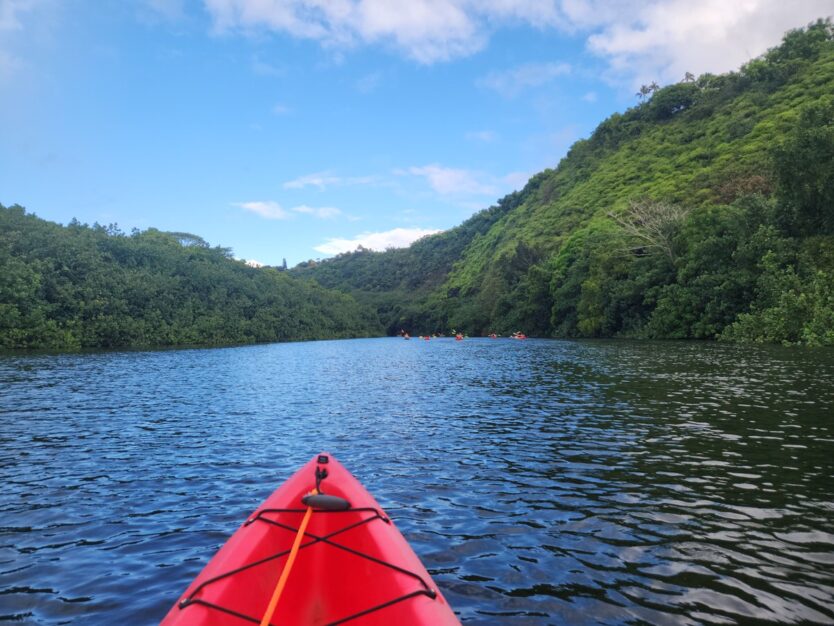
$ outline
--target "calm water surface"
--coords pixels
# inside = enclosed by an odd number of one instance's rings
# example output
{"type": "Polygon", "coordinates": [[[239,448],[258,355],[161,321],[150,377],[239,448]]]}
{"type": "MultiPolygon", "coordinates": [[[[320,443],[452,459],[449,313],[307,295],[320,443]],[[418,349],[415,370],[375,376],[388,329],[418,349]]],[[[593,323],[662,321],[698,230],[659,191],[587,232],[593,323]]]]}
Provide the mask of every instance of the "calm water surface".
{"type": "Polygon", "coordinates": [[[0,619],[29,624],[152,624],[158,621],[216,550],[254,508],[297,467],[323,448],[333,453],[368,487],[399,525],[465,624],[661,624],[834,623],[834,351],[671,343],[376,339],[201,350],[0,357],[0,619]]]}

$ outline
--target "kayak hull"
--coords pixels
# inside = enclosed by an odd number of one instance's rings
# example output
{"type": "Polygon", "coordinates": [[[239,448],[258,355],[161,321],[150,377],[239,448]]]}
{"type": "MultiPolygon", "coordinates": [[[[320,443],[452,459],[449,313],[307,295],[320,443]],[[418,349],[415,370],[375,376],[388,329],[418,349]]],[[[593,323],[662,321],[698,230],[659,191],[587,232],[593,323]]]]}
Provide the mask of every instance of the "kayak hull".
{"type": "Polygon", "coordinates": [[[180,597],[162,621],[163,626],[199,625],[234,626],[260,622],[275,588],[306,510],[301,499],[316,487],[316,470],[327,470],[327,477],[320,482],[321,492],[349,501],[351,507],[343,511],[314,509],[271,623],[275,626],[345,624],[360,626],[392,624],[459,625],[458,621],[415,553],[376,501],[346,469],[330,455],[322,454],[312,459],[281,486],[244,522],[180,597]]]}

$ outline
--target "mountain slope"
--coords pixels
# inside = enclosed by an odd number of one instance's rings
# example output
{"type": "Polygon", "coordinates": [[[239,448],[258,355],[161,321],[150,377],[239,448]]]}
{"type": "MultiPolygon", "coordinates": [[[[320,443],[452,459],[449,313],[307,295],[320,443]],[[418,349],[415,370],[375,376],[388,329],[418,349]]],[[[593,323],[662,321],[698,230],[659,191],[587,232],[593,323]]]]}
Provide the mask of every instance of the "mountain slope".
{"type": "MultiPolygon", "coordinates": [[[[557,167],[534,176],[506,210],[491,209],[493,218],[472,229],[467,224],[414,245],[414,249],[427,250],[442,236],[465,246],[457,259],[444,257],[430,283],[419,283],[420,265],[406,265],[406,272],[391,290],[372,288],[372,280],[348,280],[346,275],[356,263],[357,254],[326,261],[304,273],[378,307],[389,329],[408,324],[417,332],[455,327],[472,333],[525,331],[548,336],[724,337],[763,340],[825,342],[827,294],[834,289],[823,275],[830,275],[831,205],[796,191],[817,188],[819,198],[829,197],[834,173],[825,167],[832,144],[831,96],[834,92],[834,33],[830,21],[819,21],[806,29],[789,32],[781,44],[736,72],[720,76],[708,75],[659,89],[641,104],[602,122],[589,139],[577,142],[557,167]],[[751,319],[787,305],[773,291],[775,282],[783,285],[801,310],[799,326],[755,333],[751,319]],[[646,245],[639,220],[657,220],[665,245],[646,245]],[[409,314],[396,317],[396,303],[408,297],[409,314]],[[410,293],[407,288],[416,273],[418,282],[410,293]],[[748,319],[745,333],[734,323],[748,319]],[[792,282],[783,275],[790,267],[795,277],[792,282]],[[819,213],[810,223],[801,215],[819,213]]],[[[386,274],[394,259],[423,253],[392,251],[376,254],[363,271],[368,278],[386,274]]]]}
{"type": "Polygon", "coordinates": [[[425,309],[427,298],[445,282],[454,264],[473,241],[487,232],[500,219],[524,201],[523,192],[516,192],[505,197],[494,206],[479,212],[454,229],[421,239],[409,247],[379,252],[362,249],[355,252],[342,254],[319,263],[312,261],[302,263],[290,270],[291,275],[306,278],[313,278],[323,286],[348,292],[376,311],[384,327],[393,334],[403,327],[419,326],[427,323],[425,309]]]}

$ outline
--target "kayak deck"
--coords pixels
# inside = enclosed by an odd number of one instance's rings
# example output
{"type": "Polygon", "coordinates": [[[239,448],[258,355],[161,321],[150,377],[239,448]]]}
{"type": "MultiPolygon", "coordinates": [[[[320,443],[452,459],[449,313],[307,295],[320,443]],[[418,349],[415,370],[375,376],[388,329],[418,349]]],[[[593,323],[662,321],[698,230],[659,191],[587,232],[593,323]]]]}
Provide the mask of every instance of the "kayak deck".
{"type": "Polygon", "coordinates": [[[312,459],[266,500],[231,537],[188,588],[161,623],[165,626],[210,624],[236,626],[248,623],[259,624],[279,579],[307,509],[300,500],[318,486],[323,493],[346,500],[350,506],[345,510],[328,510],[314,507],[276,610],[270,622],[273,626],[355,624],[365,626],[399,623],[406,624],[458,625],[458,621],[418,558],[377,502],[340,463],[326,453],[312,459]],[[317,471],[326,470],[326,478],[317,482],[317,471]]]}

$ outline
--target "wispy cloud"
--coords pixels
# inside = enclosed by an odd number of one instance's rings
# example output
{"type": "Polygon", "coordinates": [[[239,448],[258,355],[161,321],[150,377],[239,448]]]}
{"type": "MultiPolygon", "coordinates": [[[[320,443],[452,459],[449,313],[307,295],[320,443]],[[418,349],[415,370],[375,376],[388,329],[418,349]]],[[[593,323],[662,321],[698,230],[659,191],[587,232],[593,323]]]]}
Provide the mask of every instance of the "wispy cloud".
{"type": "MultiPolygon", "coordinates": [[[[392,173],[396,176],[409,176],[423,179],[434,192],[445,196],[490,195],[499,194],[507,181],[507,178],[492,177],[482,172],[458,168],[451,168],[434,163],[426,165],[395,169],[392,173]]],[[[289,190],[297,190],[311,187],[323,191],[333,187],[368,185],[384,187],[396,187],[397,183],[389,177],[375,175],[369,176],[342,176],[326,170],[301,176],[283,183],[283,188],[289,190]]],[[[491,134],[479,139],[483,141],[491,140],[491,134]]]]}
{"type": "Polygon", "coordinates": [[[310,207],[306,205],[302,205],[291,208],[290,210],[299,213],[311,215],[321,219],[327,219],[339,216],[342,213],[340,209],[333,207],[310,207]]]}
{"type": "Polygon", "coordinates": [[[592,91],[589,91],[583,95],[582,100],[589,103],[593,103],[597,101],[598,97],[596,92],[592,91]]]}
{"type": "Polygon", "coordinates": [[[290,108],[284,104],[280,103],[276,103],[272,108],[272,113],[277,116],[285,115],[291,112],[290,108]]]}
{"type": "Polygon", "coordinates": [[[495,185],[484,181],[484,177],[481,173],[470,170],[444,167],[438,164],[411,167],[406,170],[396,170],[396,174],[408,174],[425,178],[432,189],[442,195],[474,194],[479,195],[495,195],[498,191],[495,185]]]}
{"type": "Polygon", "coordinates": [[[289,219],[291,214],[280,206],[277,202],[271,201],[253,201],[249,202],[237,203],[233,205],[256,214],[264,218],[274,220],[282,220],[289,219]]]}
{"type": "Polygon", "coordinates": [[[434,229],[408,228],[396,228],[388,231],[376,232],[365,232],[351,239],[339,238],[330,238],[325,243],[315,246],[315,250],[325,254],[338,254],[355,250],[360,246],[373,250],[381,251],[391,248],[405,247],[423,237],[441,232],[440,230],[434,229]]]}
{"type": "Polygon", "coordinates": [[[232,205],[256,214],[264,218],[274,220],[284,220],[292,218],[294,214],[303,214],[312,216],[321,219],[329,219],[342,215],[342,211],[334,207],[311,207],[307,205],[301,205],[285,209],[278,202],[272,201],[253,201],[249,202],[237,203],[232,205]]]}
{"type": "Polygon", "coordinates": [[[529,63],[517,66],[508,70],[491,72],[477,81],[478,85],[491,89],[506,97],[512,98],[520,94],[523,90],[543,85],[559,77],[571,73],[571,67],[568,63],[556,62],[549,63],[529,63]]]}
{"type": "Polygon", "coordinates": [[[302,189],[309,186],[316,187],[323,191],[327,186],[341,183],[341,178],[330,174],[329,172],[317,172],[310,174],[301,176],[297,178],[283,183],[283,189],[302,189]]]}
{"type": "Polygon", "coordinates": [[[380,182],[378,177],[374,176],[362,176],[350,177],[338,176],[329,171],[322,171],[301,176],[283,183],[283,189],[302,189],[306,187],[316,187],[322,191],[331,186],[368,185],[380,182]]]}

